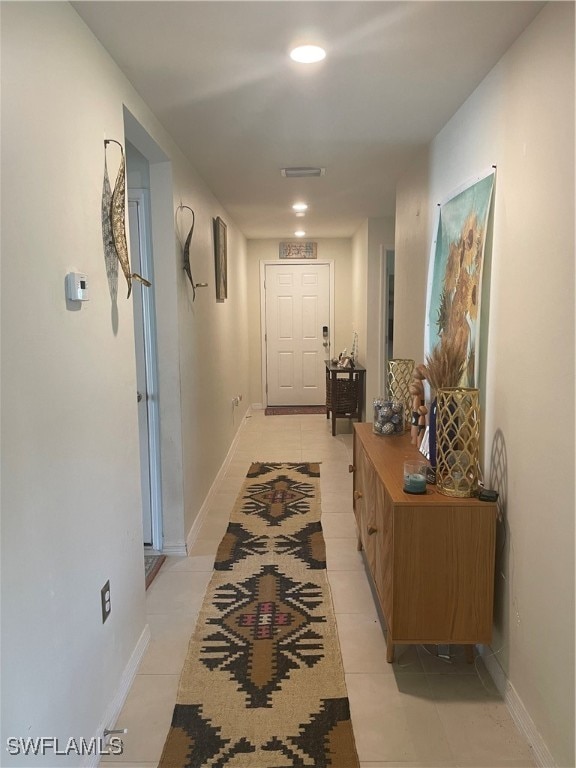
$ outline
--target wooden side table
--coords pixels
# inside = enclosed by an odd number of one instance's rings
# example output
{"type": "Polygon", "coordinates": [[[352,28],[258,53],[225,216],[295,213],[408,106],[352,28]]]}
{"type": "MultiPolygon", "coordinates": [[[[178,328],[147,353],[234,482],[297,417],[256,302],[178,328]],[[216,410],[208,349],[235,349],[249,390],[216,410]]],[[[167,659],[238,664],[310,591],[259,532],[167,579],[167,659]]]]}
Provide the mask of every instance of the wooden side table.
{"type": "Polygon", "coordinates": [[[326,418],[332,417],[332,435],[336,435],[336,418],[356,418],[359,423],[362,417],[364,398],[365,374],[366,370],[363,366],[356,364],[354,368],[343,368],[326,361],[326,418]]]}

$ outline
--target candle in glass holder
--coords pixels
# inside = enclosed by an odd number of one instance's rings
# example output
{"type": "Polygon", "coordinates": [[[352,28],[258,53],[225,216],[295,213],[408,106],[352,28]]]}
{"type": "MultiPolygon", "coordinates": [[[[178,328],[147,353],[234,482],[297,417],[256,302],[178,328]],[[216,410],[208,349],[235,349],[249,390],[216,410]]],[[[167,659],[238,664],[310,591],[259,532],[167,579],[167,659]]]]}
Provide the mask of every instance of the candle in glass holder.
{"type": "Polygon", "coordinates": [[[417,494],[422,494],[426,493],[426,469],[427,465],[423,461],[417,460],[413,460],[404,462],[403,473],[404,483],[403,488],[406,493],[417,494]]]}

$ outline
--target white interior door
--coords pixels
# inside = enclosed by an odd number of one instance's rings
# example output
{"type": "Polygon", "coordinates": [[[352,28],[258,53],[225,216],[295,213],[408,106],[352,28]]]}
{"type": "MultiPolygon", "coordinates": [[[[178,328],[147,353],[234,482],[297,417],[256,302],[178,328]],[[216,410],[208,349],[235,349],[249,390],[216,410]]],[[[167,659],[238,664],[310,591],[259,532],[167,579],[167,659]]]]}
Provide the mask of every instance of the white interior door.
{"type": "Polygon", "coordinates": [[[325,361],[329,356],[329,338],[330,328],[330,265],[326,263],[298,264],[265,264],[265,329],[267,404],[280,406],[287,405],[321,405],[325,403],[325,361]]]}
{"type": "MultiPolygon", "coordinates": [[[[162,550],[160,465],[159,456],[159,419],[153,288],[144,287],[137,281],[132,281],[137,383],[137,400],[139,431],[143,531],[144,544],[162,550]]],[[[130,252],[132,270],[153,281],[149,246],[147,190],[129,190],[128,206],[129,210],[130,252]]]]}

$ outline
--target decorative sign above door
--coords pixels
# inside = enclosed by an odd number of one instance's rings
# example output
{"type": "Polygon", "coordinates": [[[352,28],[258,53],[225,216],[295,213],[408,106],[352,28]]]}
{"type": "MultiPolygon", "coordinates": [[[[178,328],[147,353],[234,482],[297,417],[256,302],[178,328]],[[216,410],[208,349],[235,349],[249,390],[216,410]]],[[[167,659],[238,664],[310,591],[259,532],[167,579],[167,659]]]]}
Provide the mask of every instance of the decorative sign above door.
{"type": "Polygon", "coordinates": [[[317,259],[317,242],[281,242],[279,245],[279,259],[317,259]]]}

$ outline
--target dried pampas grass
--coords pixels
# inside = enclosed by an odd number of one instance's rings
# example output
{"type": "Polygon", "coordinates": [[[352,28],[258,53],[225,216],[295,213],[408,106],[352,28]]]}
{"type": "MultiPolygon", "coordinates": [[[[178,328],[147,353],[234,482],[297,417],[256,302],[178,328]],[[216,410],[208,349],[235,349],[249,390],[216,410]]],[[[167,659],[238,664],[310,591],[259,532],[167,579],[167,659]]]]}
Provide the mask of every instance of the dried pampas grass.
{"type": "Polygon", "coordinates": [[[432,389],[437,392],[440,388],[453,387],[459,386],[466,368],[466,357],[458,347],[448,344],[442,336],[440,343],[426,357],[426,361],[427,379],[432,389]]]}

